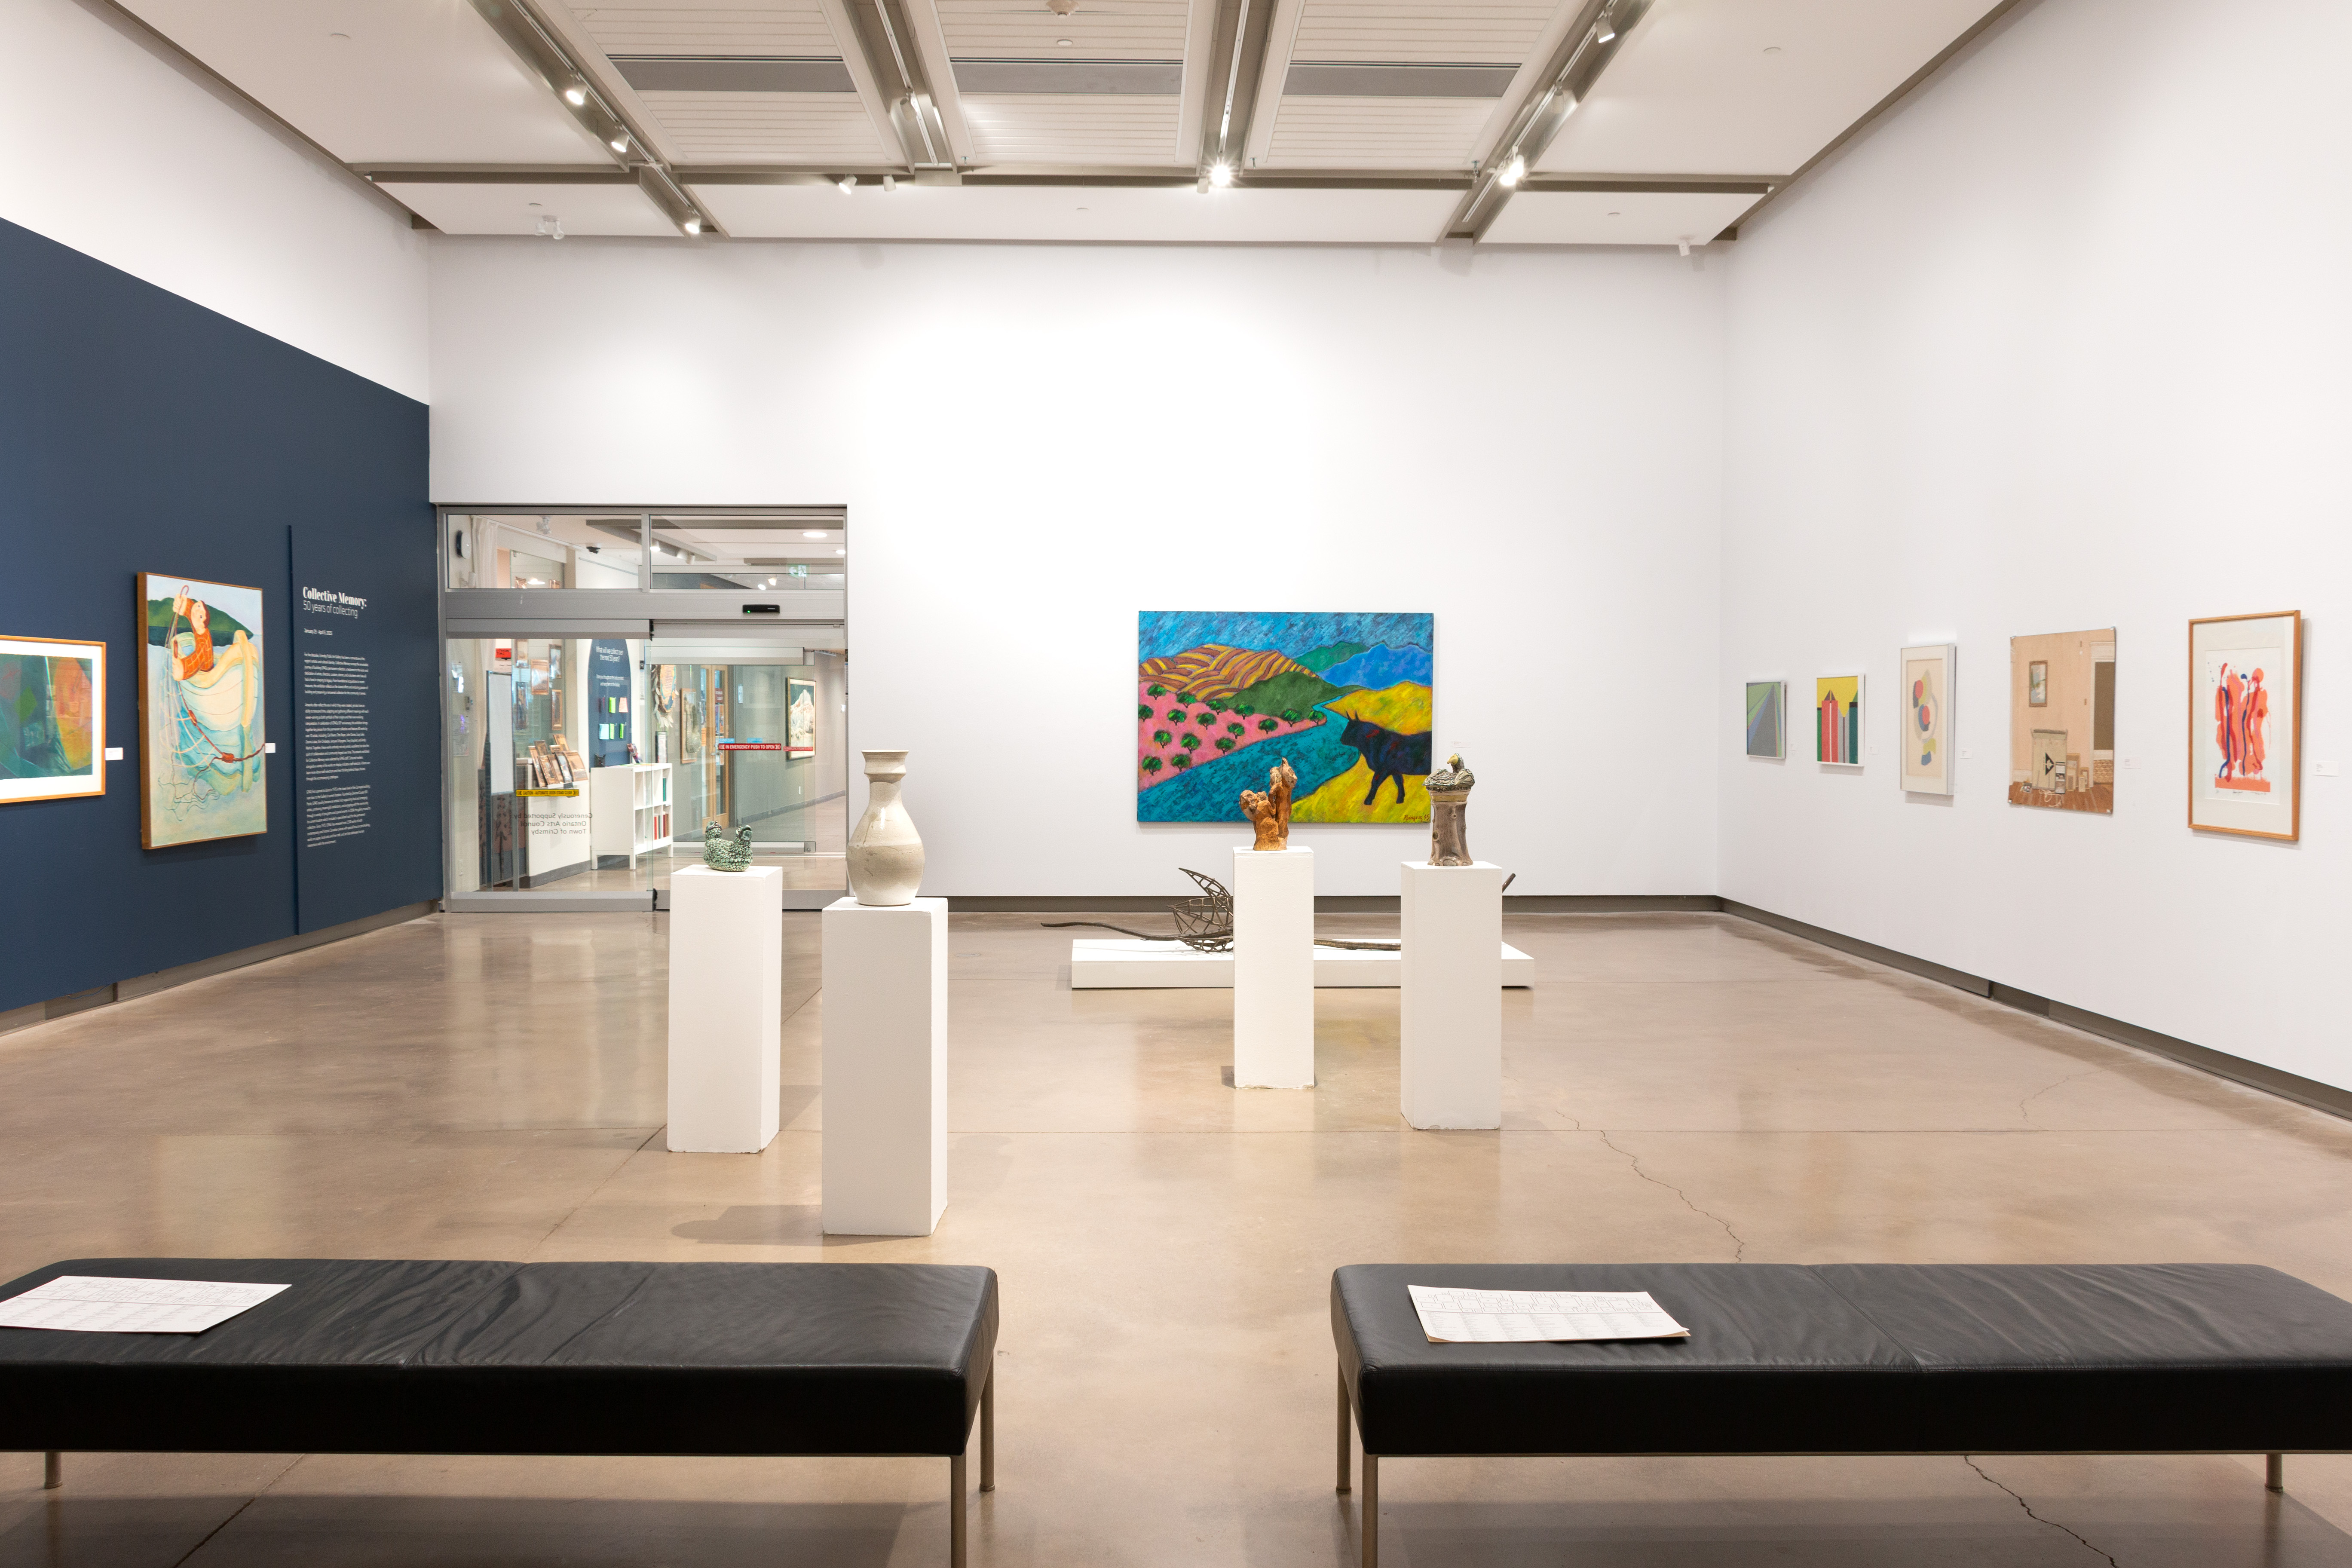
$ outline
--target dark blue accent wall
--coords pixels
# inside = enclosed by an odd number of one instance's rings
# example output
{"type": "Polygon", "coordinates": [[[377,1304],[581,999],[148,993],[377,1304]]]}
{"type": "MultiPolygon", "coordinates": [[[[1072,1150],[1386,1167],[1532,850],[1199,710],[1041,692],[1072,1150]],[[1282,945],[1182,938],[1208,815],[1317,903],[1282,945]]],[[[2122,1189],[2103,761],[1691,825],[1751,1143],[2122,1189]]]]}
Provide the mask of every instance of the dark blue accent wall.
{"type": "MultiPolygon", "coordinates": [[[[0,635],[105,640],[109,648],[107,742],[125,748],[100,797],[0,805],[0,1012],[289,936],[296,931],[295,884],[289,527],[335,531],[430,577],[436,545],[428,496],[426,405],[16,226],[0,221],[0,635]],[[135,574],[146,570],[262,586],[267,594],[266,660],[269,831],[267,835],[152,851],[140,847],[135,574]]],[[[411,864],[439,865],[438,810],[398,814],[411,864]]],[[[436,733],[430,676],[401,686],[424,706],[415,725],[436,733]]],[[[382,910],[419,897],[408,885],[383,889],[382,910]]],[[[418,635],[433,632],[429,597],[418,635]]],[[[363,889],[345,907],[372,905],[363,889]]]]}

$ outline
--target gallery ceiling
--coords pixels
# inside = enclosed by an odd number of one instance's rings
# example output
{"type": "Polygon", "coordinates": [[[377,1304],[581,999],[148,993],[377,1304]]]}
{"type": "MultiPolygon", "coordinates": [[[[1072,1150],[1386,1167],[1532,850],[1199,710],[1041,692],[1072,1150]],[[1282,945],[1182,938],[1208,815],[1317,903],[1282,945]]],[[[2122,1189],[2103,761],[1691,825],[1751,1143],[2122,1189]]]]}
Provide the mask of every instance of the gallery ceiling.
{"type": "Polygon", "coordinates": [[[102,0],[119,5],[436,227],[453,234],[941,239],[1362,242],[1699,246],[1719,237],[2017,0],[102,0]]]}

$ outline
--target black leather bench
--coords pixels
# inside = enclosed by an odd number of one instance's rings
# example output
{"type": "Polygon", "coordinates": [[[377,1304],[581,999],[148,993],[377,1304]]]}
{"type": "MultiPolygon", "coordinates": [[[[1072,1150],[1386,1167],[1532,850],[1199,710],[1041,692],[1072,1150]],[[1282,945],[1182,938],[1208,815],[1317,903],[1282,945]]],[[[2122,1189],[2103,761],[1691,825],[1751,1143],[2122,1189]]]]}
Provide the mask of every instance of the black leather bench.
{"type": "Polygon", "coordinates": [[[2282,1487],[2284,1452],[2352,1450],[2352,1304],[2275,1269],[2246,1266],[1354,1265],[1334,1273],[1330,1305],[1339,1360],[1339,1489],[1349,1490],[1351,1414],[1363,1447],[1360,1537],[1364,1568],[1377,1563],[1378,1469],[1381,1458],[1441,1456],[2265,1453],[2271,1489],[2282,1487]],[[1406,1284],[1517,1290],[1646,1290],[1691,1333],[1686,1341],[1491,1344],[1428,1342],[1406,1284]]]}
{"type": "Polygon", "coordinates": [[[46,1452],[54,1487],[64,1451],[344,1453],[594,1456],[929,1455],[950,1458],[950,1563],[966,1561],[966,1444],[976,1415],[981,1429],[981,1490],[992,1489],[993,1363],[998,1323],[997,1279],[985,1268],[874,1264],[614,1263],[110,1258],[58,1262],[0,1288],[4,1299],[65,1274],[285,1283],[292,1288],[197,1336],[0,1329],[0,1449],[46,1452]]]}

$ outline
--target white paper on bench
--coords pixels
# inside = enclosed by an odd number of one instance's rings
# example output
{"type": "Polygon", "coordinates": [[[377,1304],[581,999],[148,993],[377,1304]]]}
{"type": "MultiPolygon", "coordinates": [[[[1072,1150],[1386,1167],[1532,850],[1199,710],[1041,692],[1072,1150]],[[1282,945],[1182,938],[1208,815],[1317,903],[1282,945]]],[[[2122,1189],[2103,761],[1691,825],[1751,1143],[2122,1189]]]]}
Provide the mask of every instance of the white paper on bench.
{"type": "Polygon", "coordinates": [[[63,1276],[0,1303],[0,1327],[110,1332],[198,1333],[238,1314],[288,1289],[289,1285],[75,1276],[63,1276]]]}
{"type": "Polygon", "coordinates": [[[1492,1290],[1408,1285],[1423,1330],[1431,1342],[1530,1342],[1687,1337],[1689,1331],[1664,1311],[1647,1292],[1565,1292],[1492,1290]]]}

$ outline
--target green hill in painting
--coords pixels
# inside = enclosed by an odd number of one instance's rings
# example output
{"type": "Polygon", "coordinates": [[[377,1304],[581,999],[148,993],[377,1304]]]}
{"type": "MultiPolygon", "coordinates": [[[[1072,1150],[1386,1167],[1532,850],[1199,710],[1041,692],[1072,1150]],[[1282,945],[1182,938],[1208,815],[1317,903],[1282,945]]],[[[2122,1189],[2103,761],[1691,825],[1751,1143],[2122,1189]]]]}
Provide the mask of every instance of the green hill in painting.
{"type": "Polygon", "coordinates": [[[1286,711],[1307,715],[1321,703],[1342,694],[1343,689],[1314,675],[1294,670],[1276,675],[1234,692],[1229,703],[1238,712],[1277,716],[1286,711]]]}
{"type": "MultiPolygon", "coordinates": [[[[173,618],[172,599],[164,598],[147,602],[148,643],[152,646],[163,646],[173,618]]],[[[237,631],[246,631],[251,637],[253,631],[228,613],[208,602],[208,628],[216,644],[226,646],[237,631]]]]}
{"type": "Polygon", "coordinates": [[[1308,670],[1319,675],[1325,670],[1367,651],[1368,644],[1343,641],[1313,649],[1295,658],[1295,661],[1308,670]]]}

